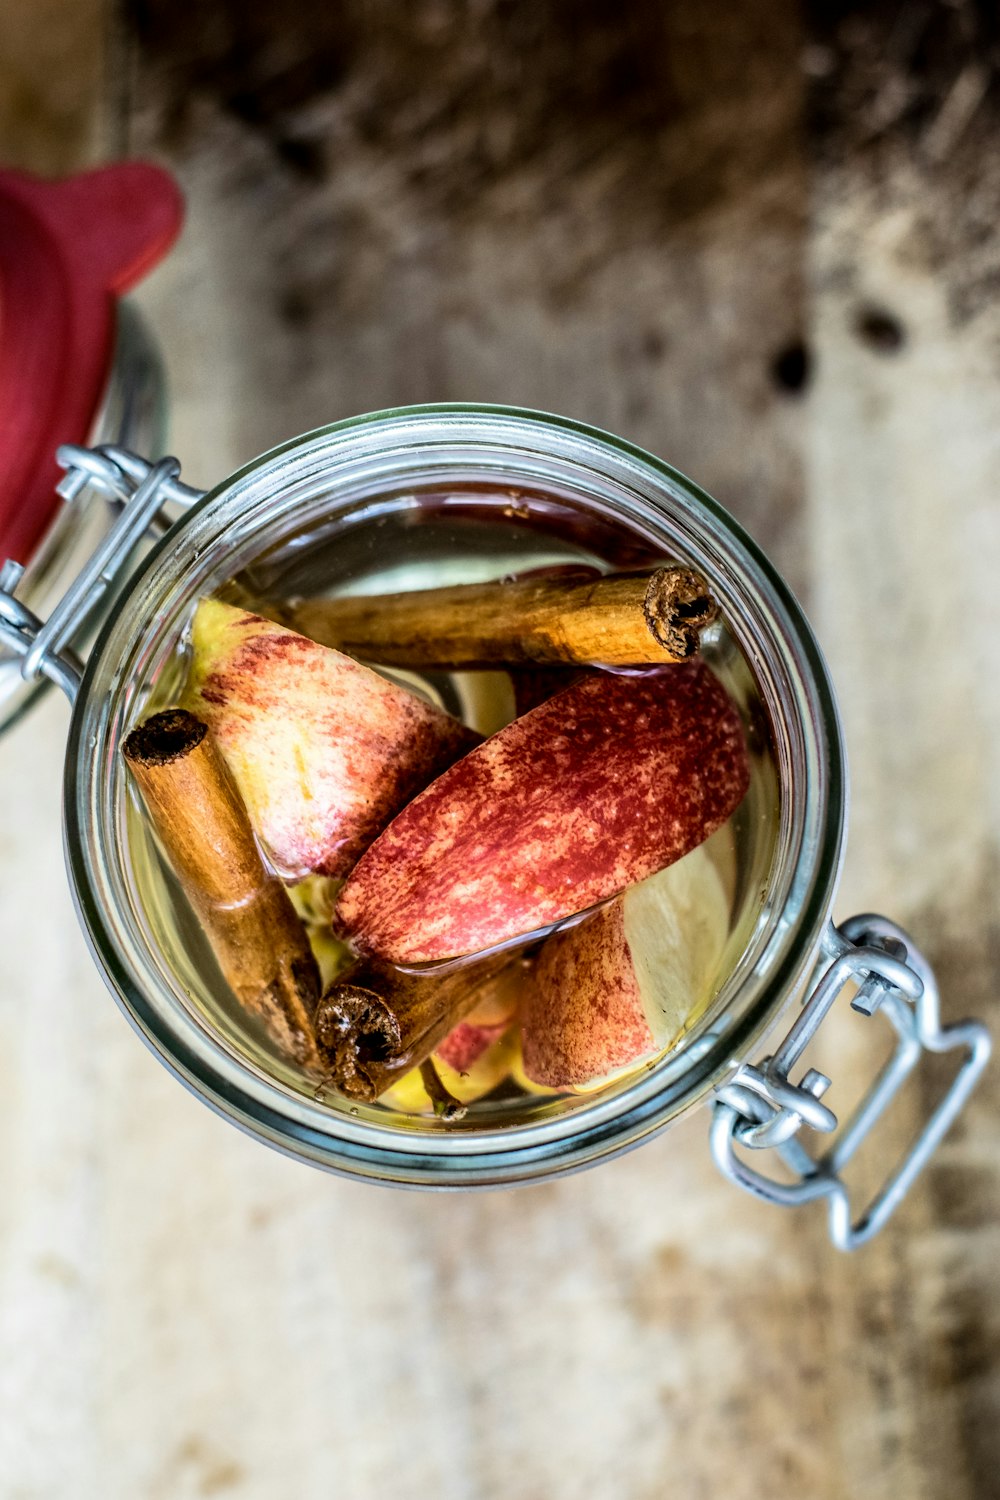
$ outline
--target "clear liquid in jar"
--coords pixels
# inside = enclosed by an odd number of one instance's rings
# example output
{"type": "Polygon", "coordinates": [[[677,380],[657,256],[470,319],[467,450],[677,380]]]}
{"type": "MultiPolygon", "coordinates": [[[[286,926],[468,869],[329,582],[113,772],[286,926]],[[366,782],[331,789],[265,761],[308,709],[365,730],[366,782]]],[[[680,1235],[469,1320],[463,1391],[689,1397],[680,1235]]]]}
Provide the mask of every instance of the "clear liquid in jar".
{"type": "MultiPolygon", "coordinates": [[[[337,523],[284,541],[218,593],[237,602],[271,598],[355,594],[382,595],[511,577],[533,570],[583,564],[606,571],[651,567],[673,559],[643,537],[588,515],[548,494],[479,483],[387,496],[352,524],[337,523]]],[[[231,997],[207,940],[164,857],[137,797],[131,796],[127,813],[129,851],[135,885],[149,928],[189,1003],[214,1032],[252,1066],[337,1111],[408,1129],[442,1128],[417,1071],[413,1070],[372,1106],[343,1098],[321,1080],[298,1071],[231,997]]],[[[729,934],[711,990],[688,1015],[685,1031],[704,1015],[749,941],[760,915],[777,828],[777,780],[764,709],[747,663],[721,621],[704,633],[702,655],[742,711],[751,756],[750,789],[738,809],[706,845],[730,900],[729,934]]],[[[464,1075],[440,1066],[443,1081],[469,1108],[464,1120],[448,1129],[493,1130],[578,1107],[604,1089],[620,1086],[623,1077],[650,1068],[662,1054],[643,1059],[611,1078],[561,1091],[539,1087],[525,1076],[516,1020],[482,1054],[464,1075]]],[[[368,663],[486,735],[493,734],[516,715],[512,676],[504,671],[419,672],[368,663]]],[[[304,917],[324,979],[327,983],[350,958],[325,921],[334,893],[329,883],[312,877],[293,888],[293,899],[304,917]]],[[[185,640],[152,686],[143,712],[148,714],[179,701],[188,667],[185,640]]]]}

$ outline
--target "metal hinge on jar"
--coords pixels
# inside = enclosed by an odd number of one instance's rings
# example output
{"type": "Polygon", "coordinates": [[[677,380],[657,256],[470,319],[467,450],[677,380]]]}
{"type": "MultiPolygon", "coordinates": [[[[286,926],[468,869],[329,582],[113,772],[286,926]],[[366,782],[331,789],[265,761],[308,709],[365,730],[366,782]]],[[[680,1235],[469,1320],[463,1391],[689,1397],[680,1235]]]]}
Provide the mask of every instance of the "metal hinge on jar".
{"type": "Polygon", "coordinates": [[[186,510],[204,493],[179,481],[180,464],[175,458],[164,458],[153,464],[127,450],[113,446],[90,449],[67,444],[58,450],[57,461],[67,472],[56,488],[67,502],[78,501],[83,491],[94,490],[121,507],[117,520],[44,623],[15,593],[24,570],[22,564],[8,559],[0,568],[0,643],[21,658],[21,675],[27,682],[45,678],[57,684],[73,703],[81,682],[83,665],[70,644],[99,606],[135,548],[153,524],[165,504],[171,503],[186,510]]]}
{"type": "Polygon", "coordinates": [[[992,1044],[985,1026],[972,1020],[941,1027],[937,984],[929,964],[904,931],[883,916],[864,913],[829,931],[826,947],[831,961],[806,999],[799,1016],[777,1051],[757,1065],[744,1064],[717,1092],[710,1142],[716,1164],[730,1181],[768,1202],[790,1207],[822,1198],[827,1199],[830,1237],[837,1248],[850,1251],[873,1237],[886,1223],[965,1104],[989,1058],[992,1044]],[[851,1008],[868,1017],[881,1010],[897,1033],[897,1047],[865,1096],[826,1152],[815,1158],[797,1138],[804,1125],[822,1135],[837,1131],[837,1116],[821,1101],[831,1079],[811,1068],[794,1084],[788,1075],[835,1001],[848,984],[857,986],[851,1008]],[[894,1171],[860,1217],[853,1219],[848,1191],[841,1174],[926,1051],[939,1053],[961,1048],[967,1054],[953,1082],[894,1171]],[[737,1151],[739,1145],[752,1151],[775,1149],[794,1178],[785,1182],[754,1169],[737,1151]]]}

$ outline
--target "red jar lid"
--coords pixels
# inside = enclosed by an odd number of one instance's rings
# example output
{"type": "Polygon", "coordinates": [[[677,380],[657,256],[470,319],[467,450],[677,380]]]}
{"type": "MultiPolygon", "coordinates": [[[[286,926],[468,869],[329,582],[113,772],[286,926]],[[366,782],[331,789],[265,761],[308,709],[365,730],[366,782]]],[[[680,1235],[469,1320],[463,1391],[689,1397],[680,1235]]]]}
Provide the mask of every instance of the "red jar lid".
{"type": "Polygon", "coordinates": [[[169,174],[148,163],[126,162],[58,181],[44,181],[18,172],[0,172],[0,557],[27,563],[60,502],[54,488],[60,474],[53,455],[61,442],[86,442],[108,381],[114,350],[116,297],[131,288],[167,251],[179,232],[183,209],[179,190],[169,174]]]}

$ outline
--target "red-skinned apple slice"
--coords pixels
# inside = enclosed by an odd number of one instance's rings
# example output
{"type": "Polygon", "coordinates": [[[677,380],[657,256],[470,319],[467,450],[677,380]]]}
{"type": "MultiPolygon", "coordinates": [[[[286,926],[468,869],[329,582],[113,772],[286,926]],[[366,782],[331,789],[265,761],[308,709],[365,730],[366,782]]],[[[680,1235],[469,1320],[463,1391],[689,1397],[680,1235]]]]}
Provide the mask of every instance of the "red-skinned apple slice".
{"type": "MultiPolygon", "coordinates": [[[[434,1054],[433,1064],[445,1090],[462,1104],[471,1104],[489,1094],[510,1075],[519,1055],[517,1031],[509,1028],[504,1034],[465,1068],[457,1070],[444,1061],[439,1052],[434,1054]]],[[[411,1114],[426,1114],[433,1104],[425,1085],[425,1077],[421,1069],[414,1069],[381,1096],[381,1102],[411,1114]]]]}
{"type": "Polygon", "coordinates": [[[497,1022],[483,1022],[472,1020],[461,1022],[454,1028],[439,1046],[434,1056],[440,1059],[459,1074],[467,1073],[489,1047],[503,1036],[511,1023],[508,1019],[497,1022]]]}
{"type": "Polygon", "coordinates": [[[522,1025],[523,1062],[526,1075],[534,1083],[562,1089],[597,1082],[654,1054],[674,1041],[711,998],[729,932],[730,902],[710,852],[702,845],[672,866],[652,876],[579,925],[549,938],[537,960],[531,982],[526,988],[522,1025]]]}
{"type": "Polygon", "coordinates": [[[478,742],[479,737],[445,713],[345,655],[261,617],[213,599],[200,602],[192,626],[192,664],[186,703],[208,724],[243,796],[254,829],[277,870],[290,878],[314,873],[341,877],[398,810],[440,771],[478,742]]]}
{"type": "Polygon", "coordinates": [[[542,930],[611,897],[687,854],[726,820],[745,795],[750,773],[740,719],[723,688],[699,658],[647,674],[590,674],[510,724],[451,767],[402,811],[359,861],[340,894],[336,918],[361,949],[398,963],[432,962],[488,950],[520,936],[542,930]]]}
{"type": "Polygon", "coordinates": [[[458,1073],[467,1073],[487,1049],[509,1029],[517,1013],[525,983],[528,979],[527,966],[515,964],[500,973],[489,988],[484,999],[452,1029],[436,1049],[434,1056],[458,1073]]]}

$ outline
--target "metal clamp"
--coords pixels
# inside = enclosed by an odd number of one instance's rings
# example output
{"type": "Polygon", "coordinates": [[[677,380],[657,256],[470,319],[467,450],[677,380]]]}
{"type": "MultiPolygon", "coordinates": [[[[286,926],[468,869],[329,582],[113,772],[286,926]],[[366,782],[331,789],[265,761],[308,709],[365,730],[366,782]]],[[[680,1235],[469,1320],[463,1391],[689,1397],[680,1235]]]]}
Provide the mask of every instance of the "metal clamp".
{"type": "Polygon", "coordinates": [[[160,505],[173,504],[185,510],[203,497],[205,492],[183,483],[176,477],[180,471],[179,461],[171,458],[161,459],[157,465],[125,448],[115,445],[103,445],[93,449],[67,444],[57,450],[57,462],[67,471],[56,487],[59,494],[70,503],[89,485],[104,493],[110,500],[122,505],[128,502],[149,478],[155,467],[162,470],[163,465],[171,465],[169,472],[163,472],[159,481],[160,505]]]}
{"type": "Polygon", "coordinates": [[[754,1195],[783,1206],[795,1206],[821,1198],[828,1199],[829,1233],[836,1248],[851,1250],[871,1239],[886,1223],[966,1103],[989,1058],[992,1044],[985,1026],[972,1020],[941,1027],[937,984],[929,964],[904,931],[885,917],[864,913],[829,931],[831,960],[777,1052],[757,1065],[743,1065],[717,1092],[710,1135],[713,1157],[726,1178],[754,1195]],[[898,1034],[895,1051],[828,1151],[815,1158],[796,1137],[804,1124],[819,1133],[834,1133],[839,1121],[830,1109],[819,1102],[831,1080],[811,1068],[797,1084],[788,1075],[846,985],[857,985],[851,1008],[867,1016],[882,1010],[898,1034]],[[967,1054],[955,1078],[901,1161],[864,1212],[853,1220],[848,1190],[840,1175],[926,1051],[938,1053],[962,1048],[967,1054]],[[793,1174],[793,1182],[780,1181],[753,1168],[736,1152],[737,1145],[753,1150],[774,1148],[793,1174]]]}
{"type": "Polygon", "coordinates": [[[89,449],[66,444],[57,451],[57,460],[66,472],[56,489],[70,503],[88,488],[95,489],[120,508],[120,514],[45,623],[15,593],[24,571],[22,565],[9,559],[0,569],[0,643],[21,657],[21,675],[27,682],[47,678],[62,689],[72,704],[82,680],[82,663],[69,645],[101,601],[134,548],[167,502],[189,508],[203,493],[178,481],[180,466],[176,459],[165,458],[154,464],[124,449],[111,446],[89,449]]]}

